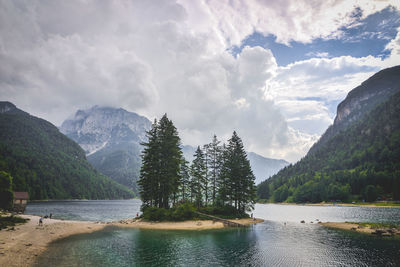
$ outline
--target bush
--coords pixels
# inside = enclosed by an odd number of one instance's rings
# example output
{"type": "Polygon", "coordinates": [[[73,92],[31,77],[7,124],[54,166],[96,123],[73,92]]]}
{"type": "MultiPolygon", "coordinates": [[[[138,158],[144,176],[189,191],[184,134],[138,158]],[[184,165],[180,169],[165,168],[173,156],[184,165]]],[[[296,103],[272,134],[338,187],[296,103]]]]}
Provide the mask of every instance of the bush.
{"type": "Polygon", "coordinates": [[[143,210],[143,215],[142,215],[145,220],[152,221],[161,221],[165,220],[166,214],[166,209],[162,208],[150,207],[148,207],[143,210]]]}
{"type": "Polygon", "coordinates": [[[195,208],[192,204],[188,203],[184,203],[176,206],[170,209],[159,208],[155,207],[147,207],[143,208],[143,213],[142,217],[146,220],[151,221],[180,221],[193,219],[195,216],[195,208]]]}
{"type": "Polygon", "coordinates": [[[0,208],[2,209],[9,210],[12,208],[13,204],[13,200],[14,196],[12,190],[12,178],[9,173],[3,172],[5,171],[0,171],[0,208]]]}
{"type": "Polygon", "coordinates": [[[10,226],[13,226],[18,223],[25,223],[30,219],[26,219],[16,216],[11,216],[13,215],[6,217],[0,217],[0,230],[6,228],[10,226]]]}
{"type": "MultiPolygon", "coordinates": [[[[168,209],[153,207],[142,207],[143,213],[142,218],[148,221],[178,221],[191,220],[196,218],[205,219],[210,219],[207,217],[196,214],[196,209],[194,205],[190,203],[183,203],[168,209]]],[[[241,213],[237,211],[234,207],[229,205],[223,206],[212,206],[200,207],[199,212],[218,217],[226,219],[243,218],[247,218],[250,216],[246,213],[241,213]]]]}
{"type": "Polygon", "coordinates": [[[195,213],[195,208],[192,204],[188,203],[183,203],[185,204],[181,204],[171,209],[171,214],[170,219],[173,221],[178,221],[189,220],[194,218],[196,214],[195,213]]]}

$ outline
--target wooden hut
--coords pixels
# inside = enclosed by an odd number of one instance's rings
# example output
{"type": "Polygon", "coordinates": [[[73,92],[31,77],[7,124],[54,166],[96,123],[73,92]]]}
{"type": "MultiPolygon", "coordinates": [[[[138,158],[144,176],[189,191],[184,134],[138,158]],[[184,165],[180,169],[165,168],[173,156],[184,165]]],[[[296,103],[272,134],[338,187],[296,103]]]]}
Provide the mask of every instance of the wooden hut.
{"type": "Polygon", "coordinates": [[[18,212],[24,212],[27,204],[27,202],[29,198],[28,192],[14,192],[14,200],[13,202],[14,206],[14,210],[18,212]]]}

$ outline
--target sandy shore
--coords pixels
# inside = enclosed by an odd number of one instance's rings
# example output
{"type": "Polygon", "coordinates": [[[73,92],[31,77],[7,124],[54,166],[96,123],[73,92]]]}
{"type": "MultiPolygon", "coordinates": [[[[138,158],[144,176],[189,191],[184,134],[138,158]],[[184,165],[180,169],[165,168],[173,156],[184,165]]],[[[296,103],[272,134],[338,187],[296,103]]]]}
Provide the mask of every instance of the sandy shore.
{"type": "Polygon", "coordinates": [[[381,228],[377,229],[360,225],[360,224],[355,223],[335,222],[323,222],[325,223],[320,223],[320,225],[331,228],[339,229],[357,232],[360,233],[368,234],[372,234],[382,236],[400,236],[400,230],[398,229],[386,228],[381,228]]]}
{"type": "MultiPolygon", "coordinates": [[[[72,235],[78,234],[89,233],[100,230],[107,226],[112,225],[123,227],[146,229],[173,230],[200,230],[224,228],[223,224],[219,222],[214,222],[210,220],[200,221],[168,222],[145,222],[133,219],[122,220],[117,222],[107,223],[76,221],[67,221],[52,219],[44,219],[43,226],[38,226],[39,217],[31,215],[21,215],[20,217],[31,219],[27,223],[15,226],[13,230],[9,231],[5,229],[0,231],[0,266],[14,267],[32,266],[38,255],[44,252],[52,241],[72,235]]],[[[231,220],[239,223],[247,225],[255,224],[264,221],[260,219],[241,219],[239,220],[231,220]]]]}
{"type": "Polygon", "coordinates": [[[4,229],[0,231],[0,266],[31,266],[38,255],[45,251],[49,243],[60,238],[75,234],[88,233],[103,229],[106,225],[102,224],[97,224],[93,222],[71,221],[65,221],[53,219],[44,219],[43,226],[38,226],[39,217],[30,215],[21,215],[20,217],[31,219],[27,223],[15,226],[13,231],[8,231],[4,229]]]}
{"type": "MultiPolygon", "coordinates": [[[[114,222],[110,225],[115,225],[115,226],[132,228],[162,230],[199,230],[216,229],[220,229],[226,227],[220,222],[215,222],[211,220],[195,220],[179,222],[148,222],[132,220],[122,220],[118,222],[114,222]]],[[[265,221],[261,219],[252,220],[254,219],[241,219],[237,220],[229,220],[238,223],[245,225],[250,225],[259,223],[265,221]]]]}

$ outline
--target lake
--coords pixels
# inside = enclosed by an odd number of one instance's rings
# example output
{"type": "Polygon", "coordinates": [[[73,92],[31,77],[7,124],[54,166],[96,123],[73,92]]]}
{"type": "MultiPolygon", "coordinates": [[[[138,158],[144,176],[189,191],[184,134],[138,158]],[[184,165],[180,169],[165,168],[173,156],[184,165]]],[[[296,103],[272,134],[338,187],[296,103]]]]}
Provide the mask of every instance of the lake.
{"type": "MultiPolygon", "coordinates": [[[[129,229],[110,227],[98,232],[68,237],[52,243],[51,248],[38,259],[37,266],[368,266],[400,266],[400,238],[381,238],[344,231],[325,228],[315,223],[317,218],[322,221],[372,221],[400,223],[400,208],[375,207],[305,206],[289,205],[257,204],[254,211],[255,216],[267,221],[245,229],[230,229],[199,231],[164,231],[129,229]],[[305,220],[306,224],[301,224],[299,220],[305,220]]],[[[140,200],[123,200],[121,201],[74,201],[29,203],[26,213],[43,215],[52,212],[56,218],[81,220],[104,221],[116,220],[136,215],[140,207],[140,200]]]]}

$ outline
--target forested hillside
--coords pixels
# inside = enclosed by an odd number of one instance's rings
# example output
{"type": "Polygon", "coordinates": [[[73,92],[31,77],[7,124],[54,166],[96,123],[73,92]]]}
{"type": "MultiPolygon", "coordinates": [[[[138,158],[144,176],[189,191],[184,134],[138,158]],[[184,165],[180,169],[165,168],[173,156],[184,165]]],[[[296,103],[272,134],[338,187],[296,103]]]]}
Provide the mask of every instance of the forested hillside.
{"type": "Polygon", "coordinates": [[[0,170],[10,173],[13,178],[12,183],[14,191],[28,191],[31,199],[68,199],[72,198],[99,199],[127,198],[133,197],[133,193],[127,188],[113,181],[96,171],[87,161],[84,152],[79,145],[59,132],[55,126],[48,122],[30,115],[18,109],[12,104],[8,102],[0,102],[0,170]]]}
{"type": "Polygon", "coordinates": [[[359,120],[328,140],[324,145],[295,164],[286,167],[276,175],[260,184],[258,188],[258,198],[267,199],[277,202],[287,201],[292,202],[307,202],[334,201],[339,200],[343,201],[358,200],[374,201],[380,198],[400,200],[400,93],[397,93],[386,101],[378,106],[359,120]]]}

